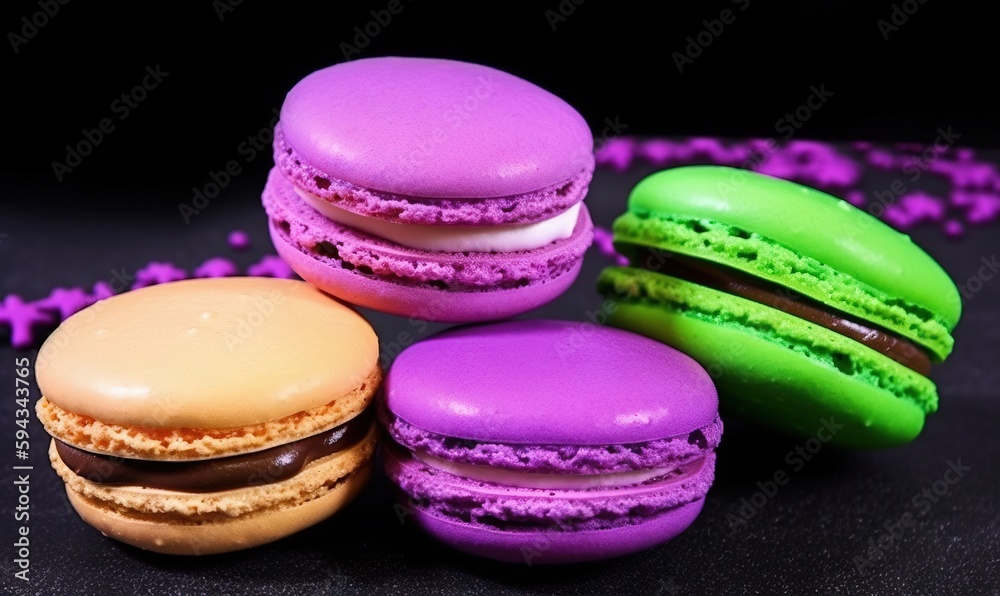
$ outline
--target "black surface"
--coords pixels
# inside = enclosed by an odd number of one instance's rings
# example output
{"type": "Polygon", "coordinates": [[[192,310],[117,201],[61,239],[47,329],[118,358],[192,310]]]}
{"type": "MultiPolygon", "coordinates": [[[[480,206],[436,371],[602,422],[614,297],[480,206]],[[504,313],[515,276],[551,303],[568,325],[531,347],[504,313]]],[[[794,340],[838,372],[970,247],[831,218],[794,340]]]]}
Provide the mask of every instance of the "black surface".
{"type": "MultiPolygon", "coordinates": [[[[924,433],[910,445],[880,452],[846,452],[825,445],[810,461],[799,463],[787,454],[807,442],[757,430],[729,417],[718,459],[717,477],[701,516],[690,529],[669,544],[616,561],[560,568],[524,567],[495,564],[456,553],[428,539],[398,517],[381,476],[356,503],[332,519],[291,538],[246,552],[192,559],[149,554],[103,537],[74,515],[45,456],[47,437],[35,419],[31,426],[31,583],[27,587],[11,579],[15,525],[11,517],[17,496],[12,482],[14,358],[35,354],[0,348],[0,385],[9,396],[0,413],[0,430],[9,451],[0,455],[2,584],[35,593],[379,593],[603,593],[626,592],[675,594],[764,593],[883,593],[988,594],[1000,587],[998,501],[998,398],[1000,345],[1000,281],[993,280],[966,302],[953,356],[933,372],[941,394],[941,411],[929,417],[924,433]],[[881,560],[859,572],[854,562],[884,530],[909,511],[916,518],[881,560]],[[746,501],[780,469],[791,477],[746,523],[731,523],[746,501]],[[916,495],[945,477],[949,460],[972,468],[927,512],[916,495]]],[[[258,193],[264,179],[253,178],[225,205],[210,209],[186,227],[170,204],[140,212],[99,212],[85,207],[55,215],[36,204],[6,220],[10,235],[0,246],[4,266],[0,294],[16,291],[29,298],[39,297],[55,285],[87,285],[123,267],[130,273],[150,260],[170,260],[190,269],[211,255],[230,255],[247,264],[269,250],[258,193]],[[236,228],[248,230],[256,243],[249,253],[237,254],[225,245],[225,233],[236,228]]],[[[912,235],[960,282],[970,278],[998,248],[997,226],[975,230],[960,242],[946,241],[934,226],[912,235]]],[[[556,301],[526,316],[585,320],[601,303],[592,286],[598,272],[608,261],[592,248],[577,283],[556,301]]],[[[599,169],[587,200],[597,224],[607,226],[623,206],[627,190],[651,168],[641,166],[622,174],[599,169]]],[[[386,351],[402,330],[422,338],[442,326],[429,326],[424,334],[404,319],[369,312],[386,351]]],[[[882,188],[885,180],[869,176],[869,188],[882,188]]]]}
{"type": "MultiPolygon", "coordinates": [[[[14,360],[35,354],[0,348],[0,511],[0,592],[133,594],[486,593],[646,593],[997,594],[1000,589],[1000,448],[997,401],[1000,384],[1000,282],[994,277],[966,302],[953,357],[934,371],[942,403],[916,442],[873,454],[824,448],[797,472],[785,456],[806,441],[766,433],[727,418],[715,483],[697,523],[671,543],[633,556],[603,563],[559,568],[503,566],[454,553],[399,521],[381,476],[347,511],[298,535],[251,551],[196,559],[157,556],[105,539],[72,512],[45,454],[47,435],[31,418],[30,584],[15,580],[14,460],[14,360]],[[906,513],[919,514],[879,561],[859,572],[854,559],[906,513]],[[744,503],[780,469],[791,477],[745,524],[731,525],[744,503]],[[924,513],[913,501],[958,461],[972,468],[924,513]]],[[[0,46],[4,75],[5,139],[0,177],[0,297],[12,292],[36,300],[56,286],[90,285],[123,268],[130,274],[150,261],[172,261],[190,270],[212,255],[230,256],[244,267],[269,250],[259,196],[271,159],[266,153],[248,164],[226,189],[186,225],[176,207],[238,153],[238,143],[265,127],[289,86],[309,71],[344,59],[338,46],[387,1],[336,8],[244,2],[220,22],[211,3],[158,7],[70,2],[18,52],[0,46]],[[110,111],[111,101],[138,82],[146,65],[160,64],[172,74],[72,173],[57,182],[50,164],[110,111]],[[249,253],[234,253],[224,239],[231,229],[246,229],[256,242],[249,253]]],[[[903,2],[753,2],[682,74],[670,59],[730,2],[679,9],[587,1],[553,32],[544,17],[559,1],[528,7],[411,4],[363,51],[362,56],[398,54],[452,57],[490,64],[534,81],[578,106],[599,137],[606,118],[620,118],[629,134],[774,137],[776,120],[805,101],[811,85],[824,84],[837,95],[801,129],[796,138],[933,142],[937,126],[950,126],[963,135],[958,145],[992,149],[998,163],[996,9],[930,0],[885,41],[876,25],[903,2]]],[[[949,242],[933,225],[912,234],[962,284],[1000,249],[995,224],[949,242]]],[[[583,320],[601,304],[592,283],[607,260],[592,250],[576,285],[553,303],[526,316],[583,320]]],[[[597,224],[607,226],[622,209],[627,190],[652,168],[642,166],[621,174],[598,170],[587,200],[597,224]]],[[[419,327],[394,317],[369,313],[388,351],[401,331],[423,338],[442,326],[419,327]]],[[[4,4],[3,31],[16,30],[39,6],[34,0],[4,4]]],[[[868,175],[867,190],[887,189],[891,177],[868,175]]]]}

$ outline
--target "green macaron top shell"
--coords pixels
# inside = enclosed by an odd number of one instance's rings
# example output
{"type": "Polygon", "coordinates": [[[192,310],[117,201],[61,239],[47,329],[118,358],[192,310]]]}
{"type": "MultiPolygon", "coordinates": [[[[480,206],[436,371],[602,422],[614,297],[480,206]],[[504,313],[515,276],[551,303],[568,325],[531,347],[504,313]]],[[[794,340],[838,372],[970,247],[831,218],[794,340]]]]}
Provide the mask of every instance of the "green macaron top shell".
{"type": "Polygon", "coordinates": [[[950,334],[961,314],[961,301],[955,284],[934,260],[905,236],[868,214],[835,197],[795,183],[739,169],[717,166],[688,166],[661,171],[642,180],[629,195],[628,211],[614,223],[615,243],[626,255],[634,256],[636,246],[650,247],[720,263],[791,289],[834,308],[882,326],[926,347],[938,361],[949,355],[954,341],[950,334]]]}

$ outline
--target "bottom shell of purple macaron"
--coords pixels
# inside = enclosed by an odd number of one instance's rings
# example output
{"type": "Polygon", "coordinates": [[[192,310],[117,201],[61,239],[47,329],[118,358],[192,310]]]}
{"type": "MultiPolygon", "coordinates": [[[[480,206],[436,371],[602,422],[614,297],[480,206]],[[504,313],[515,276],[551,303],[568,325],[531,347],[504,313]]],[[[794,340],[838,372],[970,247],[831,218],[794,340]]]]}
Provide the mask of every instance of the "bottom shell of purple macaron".
{"type": "Polygon", "coordinates": [[[313,285],[352,304],[416,319],[446,322],[472,322],[505,318],[523,313],[549,302],[567,290],[579,274],[583,257],[592,239],[592,222],[584,206],[571,236],[538,249],[511,253],[440,253],[411,249],[331,221],[301,201],[288,181],[272,171],[263,198],[268,215],[271,239],[278,253],[298,275],[313,285]]]}
{"type": "Polygon", "coordinates": [[[715,453],[711,452],[663,477],[632,485],[583,489],[549,489],[527,488],[475,480],[448,473],[423,463],[397,445],[390,444],[382,451],[385,470],[420,527],[433,537],[459,550],[496,560],[526,564],[549,564],[594,561],[626,555],[669,541],[687,528],[696,518],[704,503],[704,497],[714,478],[715,453]]]}
{"type": "Polygon", "coordinates": [[[531,565],[577,563],[609,559],[645,550],[671,540],[690,526],[698,516],[704,504],[703,498],[674,508],[662,514],[637,524],[596,530],[560,531],[557,526],[547,530],[527,531],[507,531],[481,527],[437,517],[415,507],[412,519],[421,529],[437,539],[461,551],[499,561],[531,565]]]}

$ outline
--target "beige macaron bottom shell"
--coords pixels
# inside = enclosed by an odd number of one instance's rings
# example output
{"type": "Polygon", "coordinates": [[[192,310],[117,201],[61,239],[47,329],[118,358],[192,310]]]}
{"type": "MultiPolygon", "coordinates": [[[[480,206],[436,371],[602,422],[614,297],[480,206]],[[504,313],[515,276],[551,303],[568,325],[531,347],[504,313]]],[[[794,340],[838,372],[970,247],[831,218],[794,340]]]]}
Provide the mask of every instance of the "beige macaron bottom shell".
{"type": "Polygon", "coordinates": [[[291,478],[277,482],[213,493],[187,493],[140,487],[104,486],[75,475],[60,459],[53,445],[50,449],[51,464],[66,483],[66,490],[70,503],[84,520],[107,536],[143,549],[168,554],[195,555],[223,553],[253,547],[288,536],[326,519],[356,497],[367,483],[372,473],[376,431],[374,424],[368,435],[355,447],[312,462],[291,478]]]}

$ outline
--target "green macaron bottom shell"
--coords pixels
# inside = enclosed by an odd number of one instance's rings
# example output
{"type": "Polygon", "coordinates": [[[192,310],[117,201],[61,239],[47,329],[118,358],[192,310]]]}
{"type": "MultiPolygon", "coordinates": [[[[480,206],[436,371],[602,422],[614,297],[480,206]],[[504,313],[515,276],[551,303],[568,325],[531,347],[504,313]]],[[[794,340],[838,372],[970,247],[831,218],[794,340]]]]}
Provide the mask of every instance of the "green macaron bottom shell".
{"type": "Polygon", "coordinates": [[[713,376],[724,410],[764,426],[800,437],[811,438],[825,422],[837,429],[830,438],[831,443],[857,449],[878,449],[904,444],[915,438],[922,429],[926,414],[936,410],[938,401],[935,385],[927,378],[857,342],[829,330],[770,307],[666,275],[629,267],[606,268],[598,279],[598,290],[617,304],[609,315],[608,324],[654,338],[674,347],[694,358],[713,376]]]}
{"type": "MultiPolygon", "coordinates": [[[[934,361],[941,361],[950,354],[954,342],[947,324],[928,310],[888,295],[810,257],[804,256],[775,241],[730,225],[703,219],[672,217],[632,208],[614,221],[615,246],[635,264],[638,248],[662,251],[665,259],[670,257],[665,253],[676,253],[724,265],[776,284],[819,301],[836,310],[859,317],[898,334],[926,348],[934,361]]],[[[656,258],[646,268],[656,269],[656,258]]]]}

